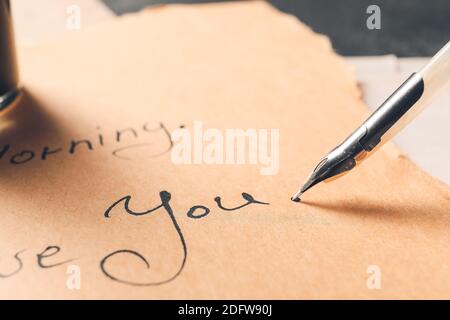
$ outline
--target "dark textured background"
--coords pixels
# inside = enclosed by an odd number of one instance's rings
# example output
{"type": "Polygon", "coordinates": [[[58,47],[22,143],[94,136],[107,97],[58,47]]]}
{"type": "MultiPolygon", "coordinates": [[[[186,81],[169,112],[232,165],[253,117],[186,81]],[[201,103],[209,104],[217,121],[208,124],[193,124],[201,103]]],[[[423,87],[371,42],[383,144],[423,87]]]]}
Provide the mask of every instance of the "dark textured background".
{"type": "MultiPolygon", "coordinates": [[[[281,10],[295,15],[317,32],[325,34],[330,37],[337,52],[343,55],[366,55],[395,54],[399,56],[431,56],[450,39],[450,0],[295,0],[272,0],[268,1],[281,10]],[[366,26],[366,9],[370,4],[375,4],[381,7],[381,30],[369,30],[366,26]]],[[[217,2],[217,0],[180,0],[176,1],[166,0],[103,0],[112,10],[118,14],[137,11],[148,5],[167,3],[217,2]]]]}

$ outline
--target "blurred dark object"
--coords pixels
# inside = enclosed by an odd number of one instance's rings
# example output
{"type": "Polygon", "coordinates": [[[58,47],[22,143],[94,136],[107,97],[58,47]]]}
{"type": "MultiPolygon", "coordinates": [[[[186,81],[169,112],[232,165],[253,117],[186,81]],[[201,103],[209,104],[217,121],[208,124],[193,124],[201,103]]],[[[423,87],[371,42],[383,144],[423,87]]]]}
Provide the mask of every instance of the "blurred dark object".
{"type": "MultiPolygon", "coordinates": [[[[271,0],[270,3],[282,11],[293,14],[316,31],[328,35],[331,39],[336,52],[346,56],[393,54],[400,56],[433,56],[450,38],[450,0],[337,0],[271,0]],[[381,10],[381,30],[369,30],[366,26],[366,21],[369,16],[366,12],[369,5],[378,5],[381,10]]],[[[165,3],[195,3],[216,2],[220,1],[196,0],[126,0],[103,0],[108,6],[118,14],[137,11],[149,5],[165,3]]]]}
{"type": "Polygon", "coordinates": [[[14,100],[18,93],[17,87],[18,85],[18,75],[16,57],[15,46],[13,34],[12,17],[11,18],[10,4],[9,0],[0,0],[0,111],[10,104],[14,100]]]}

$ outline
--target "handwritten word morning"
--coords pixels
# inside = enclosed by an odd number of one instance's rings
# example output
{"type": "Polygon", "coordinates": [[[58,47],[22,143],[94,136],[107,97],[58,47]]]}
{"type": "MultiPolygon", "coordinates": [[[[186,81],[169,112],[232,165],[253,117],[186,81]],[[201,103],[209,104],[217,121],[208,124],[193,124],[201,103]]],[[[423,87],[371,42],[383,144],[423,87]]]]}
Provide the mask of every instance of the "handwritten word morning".
{"type": "Polygon", "coordinates": [[[138,128],[124,128],[119,130],[115,130],[111,133],[107,135],[98,128],[95,138],[86,138],[71,140],[58,146],[46,146],[39,148],[30,148],[18,150],[14,150],[14,146],[10,143],[3,144],[0,148],[0,160],[5,159],[12,165],[21,165],[35,161],[43,161],[50,160],[55,157],[62,154],[69,155],[73,155],[78,152],[87,151],[92,151],[110,145],[113,147],[112,155],[118,158],[125,159],[129,159],[124,155],[127,150],[135,148],[140,148],[146,146],[151,148],[151,143],[141,143],[125,144],[124,138],[127,138],[127,143],[131,142],[130,137],[135,139],[148,137],[149,135],[162,134],[163,139],[166,139],[166,148],[155,153],[154,157],[161,155],[170,151],[173,146],[170,132],[163,123],[159,123],[155,128],[146,123],[138,128]]]}

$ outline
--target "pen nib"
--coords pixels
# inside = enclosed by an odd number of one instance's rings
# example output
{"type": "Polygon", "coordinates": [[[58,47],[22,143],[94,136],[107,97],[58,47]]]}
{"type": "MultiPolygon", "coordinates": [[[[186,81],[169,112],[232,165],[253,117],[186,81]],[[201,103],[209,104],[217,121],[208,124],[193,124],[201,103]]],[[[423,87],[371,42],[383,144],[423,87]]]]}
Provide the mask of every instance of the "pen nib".
{"type": "Polygon", "coordinates": [[[301,200],[301,198],[300,198],[303,192],[302,193],[300,189],[295,195],[291,197],[291,200],[295,202],[300,202],[301,200]]]}
{"type": "Polygon", "coordinates": [[[313,186],[319,182],[322,181],[315,176],[314,172],[309,178],[305,184],[291,197],[291,200],[295,202],[300,202],[302,194],[308,190],[313,186]]]}

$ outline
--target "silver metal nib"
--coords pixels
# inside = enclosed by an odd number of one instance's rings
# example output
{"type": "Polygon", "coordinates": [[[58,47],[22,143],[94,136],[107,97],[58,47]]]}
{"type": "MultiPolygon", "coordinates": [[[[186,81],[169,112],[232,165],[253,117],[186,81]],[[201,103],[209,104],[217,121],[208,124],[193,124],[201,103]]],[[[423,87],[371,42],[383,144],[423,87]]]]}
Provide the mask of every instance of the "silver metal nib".
{"type": "Polygon", "coordinates": [[[317,179],[319,178],[318,177],[314,171],[310,176],[307,181],[291,198],[292,201],[296,202],[300,202],[301,200],[301,195],[309,189],[316,184],[322,180],[317,179]]]}
{"type": "Polygon", "coordinates": [[[355,157],[361,153],[364,149],[359,142],[361,138],[365,136],[367,132],[367,128],[365,126],[361,126],[342,143],[329,152],[316,166],[310,175],[306,183],[302,187],[291,199],[296,202],[300,201],[300,196],[309,189],[320,182],[341,174],[342,173],[351,170],[356,164],[355,157]]]}

